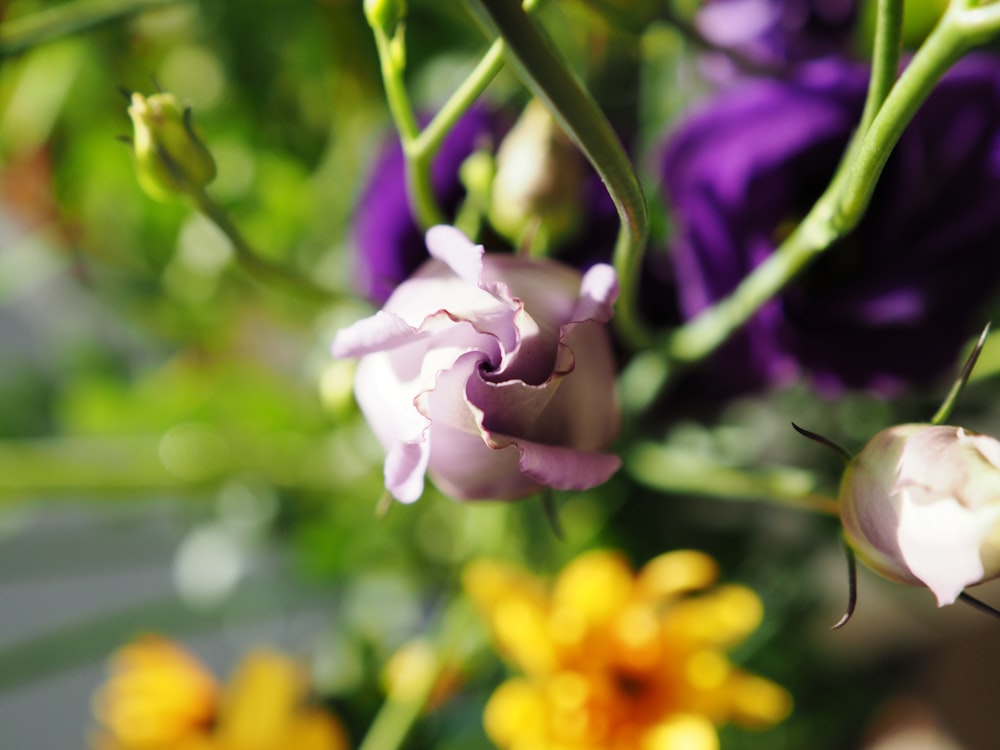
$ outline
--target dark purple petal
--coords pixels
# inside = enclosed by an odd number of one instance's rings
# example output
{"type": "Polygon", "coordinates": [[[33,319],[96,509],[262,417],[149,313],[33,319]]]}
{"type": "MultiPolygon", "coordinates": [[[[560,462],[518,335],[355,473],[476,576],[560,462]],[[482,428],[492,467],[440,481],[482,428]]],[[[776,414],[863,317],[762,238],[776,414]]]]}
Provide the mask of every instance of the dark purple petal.
{"type": "MultiPolygon", "coordinates": [[[[1000,62],[991,56],[969,58],[948,75],[918,113],[891,156],[868,211],[858,228],[791,284],[782,295],[765,306],[717,357],[722,390],[740,390],[788,380],[805,371],[826,391],[852,387],[891,391],[909,383],[925,383],[951,366],[966,337],[981,327],[980,309],[999,285],[1000,259],[994,239],[1000,235],[1000,62]]],[[[727,92],[685,123],[670,141],[661,165],[678,228],[673,257],[683,314],[690,317],[729,294],[749,272],[766,258],[824,190],[863,106],[866,72],[858,67],[831,59],[806,66],[795,80],[753,82],[727,92]]]]}

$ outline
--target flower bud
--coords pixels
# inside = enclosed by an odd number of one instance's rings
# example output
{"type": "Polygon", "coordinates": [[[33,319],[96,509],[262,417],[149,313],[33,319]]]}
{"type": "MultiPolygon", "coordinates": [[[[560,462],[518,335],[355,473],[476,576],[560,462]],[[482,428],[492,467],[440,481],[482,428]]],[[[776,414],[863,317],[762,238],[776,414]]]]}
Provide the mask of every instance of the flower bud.
{"type": "Polygon", "coordinates": [[[194,131],[190,107],[182,108],[173,94],[161,93],[146,97],[138,93],[133,93],[128,111],[134,127],[134,150],[138,177],[141,186],[153,199],[166,200],[179,193],[185,193],[204,187],[216,177],[216,167],[213,157],[194,131]]]}
{"type": "Polygon", "coordinates": [[[952,603],[966,587],[1000,576],[1000,441],[959,427],[924,424],[904,424],[878,432],[848,464],[839,491],[845,537],[862,560],[878,573],[897,582],[927,586],[936,596],[939,606],[952,603]]]}
{"type": "Polygon", "coordinates": [[[381,29],[389,39],[393,36],[398,25],[405,18],[407,11],[407,5],[406,0],[364,0],[364,10],[367,21],[372,28],[381,29]]]}
{"type": "Polygon", "coordinates": [[[582,158],[551,114],[539,100],[535,99],[528,104],[517,123],[503,140],[497,154],[489,217],[495,228],[516,243],[520,242],[525,231],[532,229],[539,221],[547,239],[552,240],[568,234],[579,217],[581,203],[580,186],[584,180],[582,158]]]}

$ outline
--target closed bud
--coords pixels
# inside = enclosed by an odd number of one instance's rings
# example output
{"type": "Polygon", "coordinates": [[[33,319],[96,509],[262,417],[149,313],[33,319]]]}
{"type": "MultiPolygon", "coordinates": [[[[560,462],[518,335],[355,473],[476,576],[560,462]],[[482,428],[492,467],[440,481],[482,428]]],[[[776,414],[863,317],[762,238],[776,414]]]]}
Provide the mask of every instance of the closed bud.
{"type": "Polygon", "coordinates": [[[128,111],[134,127],[133,143],[138,177],[141,186],[152,198],[166,200],[179,193],[183,194],[202,188],[216,177],[216,167],[213,157],[197,135],[193,127],[190,108],[182,108],[173,94],[161,93],[146,97],[138,93],[133,93],[128,111]]]}
{"type": "Polygon", "coordinates": [[[583,162],[575,147],[543,104],[537,98],[528,104],[517,123],[503,140],[497,154],[489,217],[495,228],[514,242],[520,242],[526,230],[543,229],[547,240],[556,240],[570,232],[579,218],[581,200],[580,187],[584,180],[583,162]]]}
{"type": "Polygon", "coordinates": [[[373,28],[381,30],[390,38],[394,35],[396,28],[405,18],[407,11],[407,5],[406,0],[364,0],[364,12],[369,25],[373,28]]]}
{"type": "Polygon", "coordinates": [[[904,424],[878,432],[848,464],[839,490],[845,537],[861,559],[877,572],[894,581],[928,587],[936,596],[939,606],[953,603],[966,587],[1000,576],[1000,441],[959,427],[924,424],[904,424]]]}

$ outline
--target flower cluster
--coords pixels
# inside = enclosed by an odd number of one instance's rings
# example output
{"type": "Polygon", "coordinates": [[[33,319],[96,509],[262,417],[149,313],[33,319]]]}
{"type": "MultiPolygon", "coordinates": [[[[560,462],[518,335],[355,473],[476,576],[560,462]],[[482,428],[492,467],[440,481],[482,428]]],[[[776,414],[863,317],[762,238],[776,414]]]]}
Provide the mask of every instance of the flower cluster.
{"type": "Polygon", "coordinates": [[[465,570],[464,586],[491,627],[497,645],[523,674],[505,681],[490,698],[484,717],[487,734],[501,748],[560,748],[566,750],[661,747],[712,750],[718,747],[717,726],[728,721],[760,729],[780,721],[791,711],[790,695],[772,682],[736,668],[725,655],[725,650],[745,638],[762,620],[762,605],[752,590],[736,585],[715,585],[717,569],[713,559],[695,551],[675,551],[656,557],[635,574],[620,553],[596,550],[576,558],[559,574],[550,591],[528,574],[500,562],[476,561],[465,570]]]}
{"type": "Polygon", "coordinates": [[[111,658],[109,679],[94,696],[95,713],[102,727],[91,737],[93,750],[301,750],[345,750],[349,747],[344,729],[331,714],[306,702],[308,685],[298,665],[282,654],[261,650],[248,654],[227,685],[223,688],[197,660],[173,641],[157,636],[146,636],[124,646],[111,658]]]}
{"type": "Polygon", "coordinates": [[[431,259],[394,291],[380,312],[337,333],[333,345],[334,357],[360,357],[354,388],[360,406],[388,454],[385,465],[385,486],[398,501],[413,502],[421,496],[427,472],[441,489],[456,499],[514,499],[544,488],[586,489],[606,481],[621,463],[617,456],[603,452],[618,433],[619,417],[614,390],[615,364],[606,329],[618,284],[611,266],[596,264],[584,274],[552,261],[486,253],[454,228],[440,225],[426,234],[431,259]]]}

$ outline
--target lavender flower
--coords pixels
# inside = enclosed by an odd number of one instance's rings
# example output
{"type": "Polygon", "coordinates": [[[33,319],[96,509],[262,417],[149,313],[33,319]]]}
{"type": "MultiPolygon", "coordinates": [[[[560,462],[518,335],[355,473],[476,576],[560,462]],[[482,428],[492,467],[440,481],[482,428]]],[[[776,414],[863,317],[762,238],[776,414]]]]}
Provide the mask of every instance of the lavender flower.
{"type": "Polygon", "coordinates": [[[387,489],[401,502],[414,502],[423,493],[425,473],[431,476],[440,489],[457,499],[516,499],[548,487],[585,490],[606,481],[619,467],[620,458],[604,451],[618,433],[619,413],[614,387],[615,363],[606,326],[618,291],[616,273],[606,264],[593,265],[585,274],[553,261],[506,254],[487,254],[451,226],[436,226],[426,233],[431,259],[395,290],[381,311],[338,332],[333,343],[334,357],[360,357],[355,384],[357,401],[387,453],[385,475],[387,489]]]}
{"type": "Polygon", "coordinates": [[[708,0],[699,10],[697,24],[701,32],[709,39],[720,46],[735,48],[753,59],[771,63],[796,62],[847,52],[850,47],[857,18],[857,0],[708,0]]]}
{"type": "MultiPolygon", "coordinates": [[[[908,127],[888,163],[865,218],[853,233],[830,250],[777,298],[766,304],[715,358],[716,384],[729,391],[787,382],[806,373],[824,390],[852,387],[890,391],[906,384],[924,383],[952,365],[964,338],[982,325],[982,307],[999,285],[1000,257],[995,240],[1000,234],[1000,61],[984,56],[965,60],[944,79],[908,127]]],[[[690,318],[730,293],[749,271],[766,259],[822,192],[861,113],[867,72],[832,59],[807,65],[793,81],[754,81],[723,94],[683,124],[667,144],[661,167],[678,228],[673,255],[682,312],[690,318]]]]}

